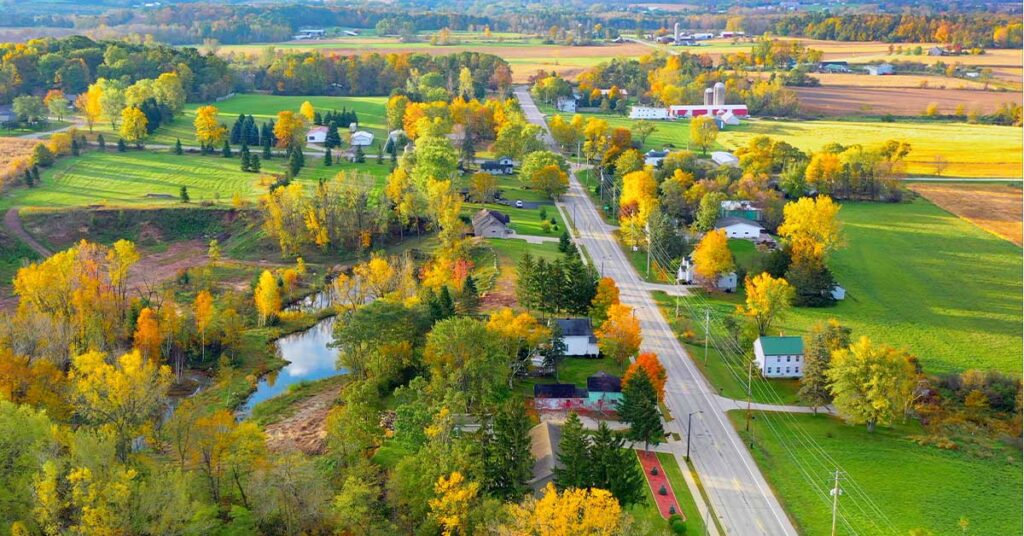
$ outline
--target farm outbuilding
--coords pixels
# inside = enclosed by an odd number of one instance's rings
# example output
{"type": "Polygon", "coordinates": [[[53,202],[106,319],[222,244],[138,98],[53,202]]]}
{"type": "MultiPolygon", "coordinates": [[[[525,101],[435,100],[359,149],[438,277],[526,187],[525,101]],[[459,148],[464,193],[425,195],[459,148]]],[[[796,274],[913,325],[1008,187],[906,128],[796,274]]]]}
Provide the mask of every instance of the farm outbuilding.
{"type": "Polygon", "coordinates": [[[865,69],[869,75],[876,76],[890,75],[894,74],[894,67],[892,64],[884,63],[885,64],[873,65],[869,65],[865,67],[865,69]]]}
{"type": "Polygon", "coordinates": [[[472,216],[472,225],[475,236],[487,238],[504,238],[513,233],[509,227],[510,220],[509,216],[497,211],[485,209],[482,209],[472,216]]]}
{"type": "Polygon", "coordinates": [[[722,151],[716,151],[711,153],[711,158],[714,163],[719,166],[723,166],[738,167],[740,159],[731,153],[722,151]]]}
{"type": "Polygon", "coordinates": [[[322,126],[315,126],[317,127],[310,128],[307,133],[307,142],[312,143],[324,143],[328,131],[328,127],[322,126]]]}
{"type": "Polygon", "coordinates": [[[757,239],[764,230],[763,227],[754,221],[744,218],[732,216],[718,219],[715,223],[715,230],[721,229],[725,231],[727,237],[731,239],[757,239]]]}

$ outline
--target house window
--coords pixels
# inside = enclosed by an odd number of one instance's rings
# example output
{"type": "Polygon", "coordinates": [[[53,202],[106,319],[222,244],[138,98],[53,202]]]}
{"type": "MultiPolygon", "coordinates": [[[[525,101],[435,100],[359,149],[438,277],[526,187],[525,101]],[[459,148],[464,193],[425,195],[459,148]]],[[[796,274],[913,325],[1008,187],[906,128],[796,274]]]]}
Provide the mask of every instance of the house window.
{"type": "Polygon", "coordinates": [[[786,373],[789,374],[790,372],[790,367],[786,367],[786,373]]]}
{"type": "Polygon", "coordinates": [[[794,373],[799,374],[800,372],[800,368],[795,366],[794,373]]]}
{"type": "Polygon", "coordinates": [[[790,360],[791,356],[786,356],[786,362],[790,362],[790,360]]]}

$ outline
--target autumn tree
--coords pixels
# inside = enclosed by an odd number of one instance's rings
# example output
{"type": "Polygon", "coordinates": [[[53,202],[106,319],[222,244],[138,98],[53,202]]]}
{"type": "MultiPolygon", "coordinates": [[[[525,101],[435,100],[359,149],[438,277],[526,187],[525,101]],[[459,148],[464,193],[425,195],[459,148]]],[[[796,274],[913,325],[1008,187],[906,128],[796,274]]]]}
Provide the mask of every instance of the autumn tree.
{"type": "Polygon", "coordinates": [[[848,347],[850,343],[850,329],[840,325],[835,319],[831,319],[826,322],[819,322],[815,324],[804,338],[804,360],[798,395],[801,401],[812,407],[813,411],[817,412],[818,408],[829,404],[832,399],[829,387],[828,372],[831,365],[831,356],[835,352],[848,347]]]}
{"type": "Polygon", "coordinates": [[[135,144],[137,148],[142,148],[143,143],[148,133],[147,126],[148,120],[145,114],[137,107],[127,107],[121,112],[122,121],[119,134],[126,142],[135,144]]]}
{"type": "Polygon", "coordinates": [[[653,122],[645,120],[640,120],[633,123],[630,128],[633,137],[639,141],[641,148],[645,143],[647,138],[656,131],[656,127],[653,122]]]}
{"type": "Polygon", "coordinates": [[[624,522],[624,516],[620,505],[609,491],[601,489],[566,489],[560,493],[550,482],[540,499],[531,497],[519,504],[512,504],[508,507],[512,518],[507,529],[511,534],[543,534],[547,536],[573,536],[584,534],[591,536],[611,536],[619,534],[624,522]]]}
{"type": "Polygon", "coordinates": [[[568,190],[568,175],[556,165],[548,165],[534,173],[530,178],[531,188],[543,192],[546,196],[553,199],[557,199],[568,190]]]}
{"type": "Polygon", "coordinates": [[[99,86],[94,84],[89,86],[88,90],[78,95],[75,101],[76,108],[81,112],[90,132],[92,132],[93,127],[102,115],[103,111],[100,105],[100,97],[103,89],[99,86]]]}
{"type": "Polygon", "coordinates": [[[215,502],[220,502],[223,496],[236,496],[239,503],[247,509],[252,509],[250,484],[253,474],[267,463],[266,438],[258,425],[249,420],[237,421],[230,411],[220,410],[197,419],[188,455],[190,465],[197,470],[205,482],[211,498],[215,502]]]}
{"type": "Polygon", "coordinates": [[[868,432],[873,432],[877,424],[889,424],[904,409],[904,401],[910,398],[914,385],[915,369],[906,354],[884,345],[875,345],[866,337],[862,337],[847,348],[834,352],[828,374],[834,406],[845,419],[855,424],[866,424],[868,432]]]}
{"type": "Polygon", "coordinates": [[[631,307],[621,304],[613,304],[608,309],[608,317],[595,332],[600,350],[603,354],[612,358],[620,365],[624,364],[629,358],[637,354],[641,341],[640,324],[631,307]]]}
{"type": "Polygon", "coordinates": [[[550,340],[551,336],[551,330],[537,321],[535,317],[525,312],[516,314],[509,308],[503,308],[491,314],[487,324],[487,329],[494,337],[499,347],[513,367],[513,375],[525,374],[528,363],[528,358],[539,345],[550,340]]]}
{"type": "Polygon", "coordinates": [[[472,201],[478,203],[486,203],[492,201],[497,191],[497,179],[494,175],[484,172],[477,172],[470,177],[469,184],[469,196],[472,201]]]}
{"type": "Polygon", "coordinates": [[[843,245],[842,226],[837,214],[842,207],[827,196],[820,196],[816,198],[805,197],[793,202],[787,203],[784,209],[784,219],[778,230],[780,235],[788,241],[794,262],[816,261],[825,262],[831,254],[843,245]]]}
{"type": "Polygon", "coordinates": [[[161,355],[160,348],[163,341],[158,322],[157,316],[153,309],[146,307],[141,310],[136,321],[136,327],[133,339],[135,349],[139,351],[143,358],[150,361],[158,361],[161,355]]]}
{"type": "Polygon", "coordinates": [[[694,250],[693,254],[694,272],[708,288],[715,288],[720,277],[735,270],[735,262],[731,251],[728,246],[728,239],[724,229],[706,232],[694,250]]]}
{"type": "Polygon", "coordinates": [[[620,295],[619,290],[615,283],[614,279],[607,277],[602,277],[598,282],[595,296],[592,301],[589,314],[595,325],[601,325],[607,320],[609,309],[612,305],[620,304],[620,295]]]}
{"type": "Polygon", "coordinates": [[[457,389],[464,394],[468,408],[477,408],[483,402],[501,393],[506,385],[509,368],[507,357],[500,351],[484,323],[467,317],[451,317],[435,323],[427,338],[423,354],[424,363],[429,367],[433,389],[457,389]]]}
{"type": "Polygon", "coordinates": [[[206,332],[213,318],[214,312],[214,307],[212,295],[206,290],[202,290],[197,295],[194,304],[194,309],[193,313],[196,325],[196,329],[200,332],[201,339],[202,357],[203,362],[205,362],[206,339],[206,332]]]}
{"type": "Polygon", "coordinates": [[[700,116],[695,118],[691,119],[689,133],[691,142],[699,148],[704,155],[707,155],[708,149],[712,147],[716,141],[719,130],[713,118],[708,116],[700,116]]]}
{"type": "Polygon", "coordinates": [[[478,499],[479,483],[467,480],[458,470],[449,475],[440,477],[434,487],[436,498],[429,501],[431,514],[441,528],[441,534],[445,536],[453,536],[467,533],[470,510],[478,499]]]}
{"type": "Polygon", "coordinates": [[[745,280],[746,306],[743,310],[743,314],[751,318],[759,336],[764,336],[768,334],[773,323],[784,315],[789,308],[793,298],[794,293],[793,289],[785,279],[777,278],[763,272],[745,280]]]}
{"type": "Polygon", "coordinates": [[[196,111],[196,116],[194,122],[197,140],[202,146],[213,147],[222,143],[227,135],[227,128],[218,121],[218,110],[214,105],[200,106],[196,111]]]}
{"type": "Polygon", "coordinates": [[[667,381],[667,372],[655,353],[651,352],[645,352],[639,354],[634,362],[630,364],[622,378],[623,384],[627,384],[630,380],[637,372],[641,368],[645,371],[657,396],[657,400],[661,403],[664,399],[665,393],[665,385],[667,381]]]}
{"type": "Polygon", "coordinates": [[[264,270],[261,274],[256,288],[254,292],[254,300],[258,313],[260,326],[265,326],[271,318],[278,314],[281,308],[281,294],[278,286],[277,279],[269,270],[264,270]]]}
{"type": "Polygon", "coordinates": [[[499,129],[491,150],[495,155],[506,156],[518,161],[533,152],[543,150],[543,144],[539,138],[542,131],[540,127],[536,125],[517,120],[508,122],[499,129]]]}
{"type": "Polygon", "coordinates": [[[274,123],[273,134],[277,141],[277,146],[280,148],[296,149],[301,150],[305,146],[308,123],[304,115],[285,110],[278,112],[276,121],[274,123]]]}
{"type": "Polygon", "coordinates": [[[72,388],[71,399],[75,413],[87,423],[94,425],[111,436],[115,441],[118,459],[123,462],[127,461],[131,440],[139,434],[141,426],[151,418],[155,412],[162,408],[172,377],[168,367],[159,365],[154,359],[145,359],[137,350],[126,354],[109,363],[104,353],[92,351],[74,358],[68,376],[72,388]]]}
{"type": "Polygon", "coordinates": [[[307,123],[311,124],[314,122],[315,114],[316,113],[314,108],[310,101],[306,100],[301,105],[299,110],[299,114],[305,118],[307,123]]]}

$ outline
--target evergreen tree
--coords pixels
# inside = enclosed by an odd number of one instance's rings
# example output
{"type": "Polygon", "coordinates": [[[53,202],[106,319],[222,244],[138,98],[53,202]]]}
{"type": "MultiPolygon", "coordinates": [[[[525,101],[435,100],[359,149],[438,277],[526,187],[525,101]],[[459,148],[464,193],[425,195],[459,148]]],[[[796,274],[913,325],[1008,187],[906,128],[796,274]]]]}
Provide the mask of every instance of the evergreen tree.
{"type": "Polygon", "coordinates": [[[516,293],[519,303],[523,306],[529,309],[536,309],[539,303],[539,298],[536,287],[531,283],[536,279],[536,274],[538,266],[532,255],[527,251],[523,255],[517,264],[516,293]]]}
{"type": "Polygon", "coordinates": [[[119,137],[117,145],[117,151],[122,153],[127,151],[127,145],[123,139],[119,137]]]}
{"type": "Polygon", "coordinates": [[[827,373],[830,367],[832,352],[850,346],[851,330],[830,319],[828,323],[819,323],[812,327],[809,334],[805,338],[805,354],[803,366],[803,376],[800,380],[798,395],[801,401],[812,407],[813,411],[817,413],[818,408],[831,403],[832,399],[827,373]]]}
{"type": "Polygon", "coordinates": [[[240,144],[243,136],[243,129],[245,124],[246,118],[244,114],[240,114],[230,129],[229,138],[230,144],[240,144]]]}
{"type": "MultiPolygon", "coordinates": [[[[580,257],[576,255],[569,255],[551,264],[560,265],[562,277],[554,278],[550,281],[564,281],[564,287],[556,291],[562,299],[559,310],[578,316],[586,316],[597,290],[598,275],[592,266],[584,265],[580,257]]],[[[549,287],[558,287],[549,283],[549,287]]],[[[551,303],[559,303],[557,299],[551,303]]]]}
{"type": "Polygon", "coordinates": [[[464,283],[462,292],[459,298],[459,304],[461,309],[464,314],[471,314],[475,312],[479,304],[479,294],[473,276],[468,274],[464,283]]]}
{"type": "Polygon", "coordinates": [[[99,134],[97,137],[97,143],[99,150],[104,151],[105,149],[105,140],[103,135],[99,134]]]}
{"type": "Polygon", "coordinates": [[[598,430],[593,436],[589,454],[592,478],[589,486],[609,490],[623,506],[633,504],[642,500],[645,494],[646,481],[637,466],[635,454],[632,449],[626,448],[625,441],[621,436],[609,429],[605,421],[601,421],[598,430]]]}
{"type": "Polygon", "coordinates": [[[34,186],[34,179],[30,170],[27,167],[24,172],[24,182],[26,186],[30,188],[34,186]]]}
{"type": "Polygon", "coordinates": [[[245,130],[247,143],[252,146],[256,146],[260,144],[260,133],[254,118],[251,114],[246,119],[245,130]]]}
{"type": "Polygon", "coordinates": [[[570,412],[562,427],[559,445],[558,462],[554,469],[554,483],[560,489],[574,488],[581,489],[591,487],[592,477],[592,467],[590,457],[590,440],[576,412],[570,412]]]}
{"type": "Polygon", "coordinates": [[[34,164],[31,169],[34,184],[41,184],[41,180],[40,173],[38,165],[34,164]]]}
{"type": "Polygon", "coordinates": [[[182,155],[183,153],[183,148],[179,138],[177,138],[173,149],[173,153],[177,155],[182,155]]]}
{"type": "Polygon", "coordinates": [[[452,297],[448,285],[443,285],[438,296],[438,301],[440,306],[440,310],[442,314],[442,318],[447,318],[455,315],[456,311],[454,301],[452,297]]]}
{"type": "Polygon", "coordinates": [[[521,406],[514,399],[503,405],[494,416],[491,427],[492,433],[487,439],[484,448],[484,470],[488,490],[495,496],[503,500],[519,500],[528,490],[527,482],[531,479],[534,461],[531,452],[531,439],[529,433],[530,424],[521,406]]]}
{"type": "Polygon", "coordinates": [[[338,124],[334,121],[329,121],[328,130],[325,137],[324,145],[328,148],[335,148],[341,146],[341,138],[338,129],[338,124]]]}
{"type": "Polygon", "coordinates": [[[231,147],[228,141],[226,140],[225,139],[222,149],[222,156],[225,158],[231,158],[232,156],[232,152],[231,147]]]}
{"type": "Polygon", "coordinates": [[[331,147],[327,147],[325,151],[324,156],[323,162],[324,166],[328,167],[332,166],[333,163],[331,147]]]}
{"type": "Polygon", "coordinates": [[[650,443],[659,443],[665,435],[657,402],[657,395],[645,370],[641,366],[622,389],[622,398],[618,411],[621,420],[628,423],[630,427],[627,437],[634,441],[643,441],[646,451],[650,443]]]}
{"type": "Polygon", "coordinates": [[[297,147],[291,148],[290,148],[297,159],[300,167],[305,167],[305,156],[303,151],[301,147],[297,147]]]}
{"type": "Polygon", "coordinates": [[[298,151],[290,151],[288,163],[288,170],[290,174],[290,177],[295,177],[301,171],[302,165],[298,151]]]}
{"type": "Polygon", "coordinates": [[[187,203],[191,200],[186,186],[182,185],[180,188],[179,196],[182,203],[187,203]]]}
{"type": "Polygon", "coordinates": [[[323,117],[319,111],[315,111],[313,121],[314,125],[321,126],[323,125],[323,117]]]}
{"type": "Polygon", "coordinates": [[[261,163],[258,155],[251,153],[249,161],[249,168],[251,172],[258,173],[261,169],[261,163]]]}
{"type": "Polygon", "coordinates": [[[561,329],[556,322],[551,324],[552,335],[551,343],[542,347],[540,351],[544,359],[544,366],[554,370],[556,382],[559,381],[558,374],[558,366],[561,361],[565,357],[566,347],[561,329]]]}
{"type": "Polygon", "coordinates": [[[365,155],[362,146],[356,146],[354,156],[354,163],[365,163],[365,155]]]}
{"type": "Polygon", "coordinates": [[[473,138],[468,131],[464,131],[462,142],[460,148],[460,154],[463,166],[467,167],[473,164],[475,159],[475,147],[473,142],[473,138]]]}
{"type": "Polygon", "coordinates": [[[378,140],[377,147],[376,162],[379,166],[379,164],[383,164],[383,155],[382,146],[380,142],[378,140]]]}
{"type": "Polygon", "coordinates": [[[397,155],[398,153],[397,149],[390,153],[391,166],[392,168],[393,169],[397,167],[398,157],[397,155]]]}
{"type": "Polygon", "coordinates": [[[836,284],[831,272],[823,262],[817,261],[792,262],[786,273],[786,278],[795,289],[793,305],[803,307],[822,307],[834,305],[836,300],[832,297],[832,290],[836,284]]]}
{"type": "Polygon", "coordinates": [[[272,157],[272,153],[271,142],[269,137],[261,137],[262,150],[263,158],[266,160],[270,160],[272,157]]]}
{"type": "Polygon", "coordinates": [[[567,255],[575,253],[572,244],[571,239],[567,230],[565,230],[560,237],[559,242],[558,248],[560,252],[567,255]]]}
{"type": "Polygon", "coordinates": [[[74,156],[79,156],[80,154],[80,148],[77,140],[73,138],[72,140],[71,147],[71,154],[74,156]]]}
{"type": "Polygon", "coordinates": [[[240,166],[241,171],[246,172],[250,172],[250,155],[249,151],[247,147],[243,146],[241,153],[240,166]]]}

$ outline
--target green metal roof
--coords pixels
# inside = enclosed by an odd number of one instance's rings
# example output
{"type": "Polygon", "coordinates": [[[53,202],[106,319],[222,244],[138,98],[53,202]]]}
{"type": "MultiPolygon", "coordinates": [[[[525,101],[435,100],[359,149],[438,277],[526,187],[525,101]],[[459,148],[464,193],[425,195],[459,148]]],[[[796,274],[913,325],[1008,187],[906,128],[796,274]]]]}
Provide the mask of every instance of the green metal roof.
{"type": "Polygon", "coordinates": [[[794,355],[803,354],[804,351],[802,338],[797,336],[779,336],[775,337],[769,336],[763,336],[759,338],[764,355],[794,355]]]}

